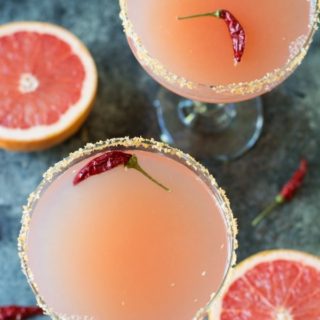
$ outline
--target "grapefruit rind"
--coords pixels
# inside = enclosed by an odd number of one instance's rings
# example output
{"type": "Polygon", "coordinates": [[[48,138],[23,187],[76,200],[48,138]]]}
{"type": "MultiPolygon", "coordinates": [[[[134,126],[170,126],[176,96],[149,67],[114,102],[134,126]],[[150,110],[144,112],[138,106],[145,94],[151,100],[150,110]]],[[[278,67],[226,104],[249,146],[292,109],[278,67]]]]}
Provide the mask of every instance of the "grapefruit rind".
{"type": "Polygon", "coordinates": [[[28,151],[48,148],[64,140],[76,132],[83,123],[89,114],[92,108],[97,89],[97,71],[95,63],[89,51],[77,37],[67,30],[59,26],[42,22],[14,22],[0,26],[0,37],[7,36],[20,31],[28,31],[52,35],[66,42],[71,48],[73,53],[78,56],[82,63],[85,71],[85,77],[81,92],[81,97],[76,104],[72,105],[60,118],[56,123],[49,125],[42,125],[26,129],[10,129],[0,125],[0,147],[10,150],[19,151],[28,151]]]}
{"type": "Polygon", "coordinates": [[[259,264],[266,262],[270,262],[280,260],[285,260],[293,262],[297,262],[320,271],[320,257],[315,256],[311,254],[300,251],[294,250],[280,249],[275,250],[263,251],[252,256],[244,260],[240,263],[233,269],[233,273],[224,287],[224,288],[211,305],[208,311],[209,319],[215,319],[217,320],[221,318],[221,314],[223,310],[222,306],[224,297],[229,290],[232,284],[245,275],[248,271],[252,269],[259,264]]]}

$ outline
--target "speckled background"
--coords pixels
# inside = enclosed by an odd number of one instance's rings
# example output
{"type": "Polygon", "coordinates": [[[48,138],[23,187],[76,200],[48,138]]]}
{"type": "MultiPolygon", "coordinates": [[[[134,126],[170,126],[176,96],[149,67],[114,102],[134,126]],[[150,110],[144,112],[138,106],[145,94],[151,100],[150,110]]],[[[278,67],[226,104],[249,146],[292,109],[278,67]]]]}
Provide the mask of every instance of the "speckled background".
{"type": "MultiPolygon", "coordinates": [[[[20,225],[21,207],[26,201],[27,196],[38,184],[44,171],[55,162],[81,146],[88,140],[93,141],[116,136],[135,135],[158,138],[159,133],[153,109],[150,102],[158,87],[145,73],[134,59],[127,45],[118,16],[118,2],[114,0],[93,0],[89,1],[75,0],[1,0],[0,5],[0,23],[16,20],[35,20],[55,22],[69,29],[82,39],[91,50],[99,69],[99,90],[95,107],[84,127],[78,134],[61,145],[47,151],[28,154],[0,152],[0,305],[15,303],[25,304],[34,303],[34,298],[21,272],[16,247],[16,240],[20,225]]],[[[320,255],[320,74],[320,35],[319,33],[305,62],[292,77],[277,89],[263,97],[266,123],[263,134],[256,147],[239,160],[226,164],[205,161],[205,165],[212,171],[221,186],[226,189],[239,224],[240,230],[239,239],[240,243],[239,254],[240,260],[259,250],[274,248],[296,248],[320,255]],[[310,160],[310,171],[303,188],[292,202],[276,211],[273,216],[254,230],[250,225],[250,220],[269,202],[296,167],[302,154],[310,160]]]]}

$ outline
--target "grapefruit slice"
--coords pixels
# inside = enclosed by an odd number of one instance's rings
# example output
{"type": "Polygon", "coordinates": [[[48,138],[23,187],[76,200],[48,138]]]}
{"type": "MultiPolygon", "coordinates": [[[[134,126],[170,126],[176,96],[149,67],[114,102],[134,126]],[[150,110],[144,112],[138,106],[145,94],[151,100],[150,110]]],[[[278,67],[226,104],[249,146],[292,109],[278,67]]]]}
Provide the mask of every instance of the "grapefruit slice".
{"type": "Polygon", "coordinates": [[[81,125],[89,114],[95,97],[97,86],[97,73],[94,61],[89,52],[76,36],[61,27],[47,23],[33,22],[16,22],[0,26],[0,147],[11,150],[27,151],[47,148],[62,141],[74,133],[81,125]]]}
{"type": "Polygon", "coordinates": [[[226,287],[224,291],[216,300],[213,304],[210,311],[210,319],[221,320],[320,320],[320,258],[302,252],[286,250],[275,250],[260,253],[249,258],[241,263],[236,267],[230,283],[226,287]]]}

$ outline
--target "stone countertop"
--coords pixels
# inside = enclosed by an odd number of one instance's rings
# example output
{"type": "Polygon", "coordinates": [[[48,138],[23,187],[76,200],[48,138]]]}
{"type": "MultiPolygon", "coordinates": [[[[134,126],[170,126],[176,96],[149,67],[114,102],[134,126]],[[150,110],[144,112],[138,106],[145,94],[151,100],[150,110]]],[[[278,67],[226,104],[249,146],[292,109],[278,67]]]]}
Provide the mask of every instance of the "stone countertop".
{"type": "MultiPolygon", "coordinates": [[[[128,135],[158,138],[159,132],[151,100],[158,87],[142,69],[132,56],[125,39],[118,16],[118,0],[93,0],[89,1],[75,0],[24,0],[0,1],[0,23],[18,20],[37,20],[57,23],[69,29],[82,39],[92,52],[99,69],[99,90],[94,110],[80,132],[64,143],[47,151],[32,153],[11,153],[0,150],[0,305],[13,303],[22,304],[34,304],[34,298],[20,269],[16,246],[16,239],[20,228],[21,206],[26,203],[27,196],[40,182],[42,173],[50,166],[84,144],[87,140],[94,141],[111,137],[128,135]]],[[[203,162],[213,173],[222,187],[226,190],[239,223],[240,232],[239,237],[240,247],[238,251],[239,260],[260,250],[275,248],[292,248],[304,250],[320,255],[320,106],[320,37],[319,32],[313,46],[303,64],[289,80],[272,92],[263,97],[265,109],[265,125],[263,134],[256,147],[239,160],[224,164],[208,161],[203,162]],[[307,177],[304,186],[293,201],[277,210],[271,217],[254,230],[250,225],[250,221],[273,197],[295,169],[302,154],[310,161],[310,173],[307,177]]]]}

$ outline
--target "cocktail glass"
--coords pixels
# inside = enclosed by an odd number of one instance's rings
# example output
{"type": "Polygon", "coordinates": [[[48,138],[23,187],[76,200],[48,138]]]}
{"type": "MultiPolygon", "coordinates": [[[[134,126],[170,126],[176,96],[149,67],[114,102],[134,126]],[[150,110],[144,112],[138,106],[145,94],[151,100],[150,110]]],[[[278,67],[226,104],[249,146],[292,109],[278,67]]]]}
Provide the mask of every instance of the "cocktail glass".
{"type": "Polygon", "coordinates": [[[204,167],[188,155],[163,143],[141,138],[119,138],[88,145],[71,155],[48,170],[36,191],[30,195],[29,201],[24,210],[19,241],[19,249],[23,269],[41,307],[54,319],[105,320],[153,319],[160,320],[171,318],[178,319],[204,319],[209,306],[222,288],[235,261],[236,238],[237,228],[225,193],[218,187],[215,180],[204,167]],[[171,189],[169,193],[136,171],[120,166],[109,171],[91,177],[75,186],[72,182],[78,171],[93,158],[112,149],[136,155],[145,170],[171,189]]]}
{"type": "Polygon", "coordinates": [[[261,98],[256,98],[271,90],[287,78],[297,67],[306,55],[317,27],[319,4],[317,0],[275,0],[259,2],[258,6],[256,0],[233,1],[225,0],[214,1],[182,0],[120,0],[121,11],[120,15],[129,44],[138,61],[152,77],[164,87],[184,98],[175,95],[164,89],[160,89],[154,102],[161,131],[161,140],[174,145],[200,158],[216,158],[222,160],[230,160],[240,156],[255,144],[261,133],[263,125],[263,112],[261,98]],[[226,9],[232,12],[241,23],[247,35],[245,52],[240,63],[234,66],[231,40],[224,23],[212,17],[205,17],[187,20],[178,20],[178,17],[214,11],[216,9],[226,9]]]}

